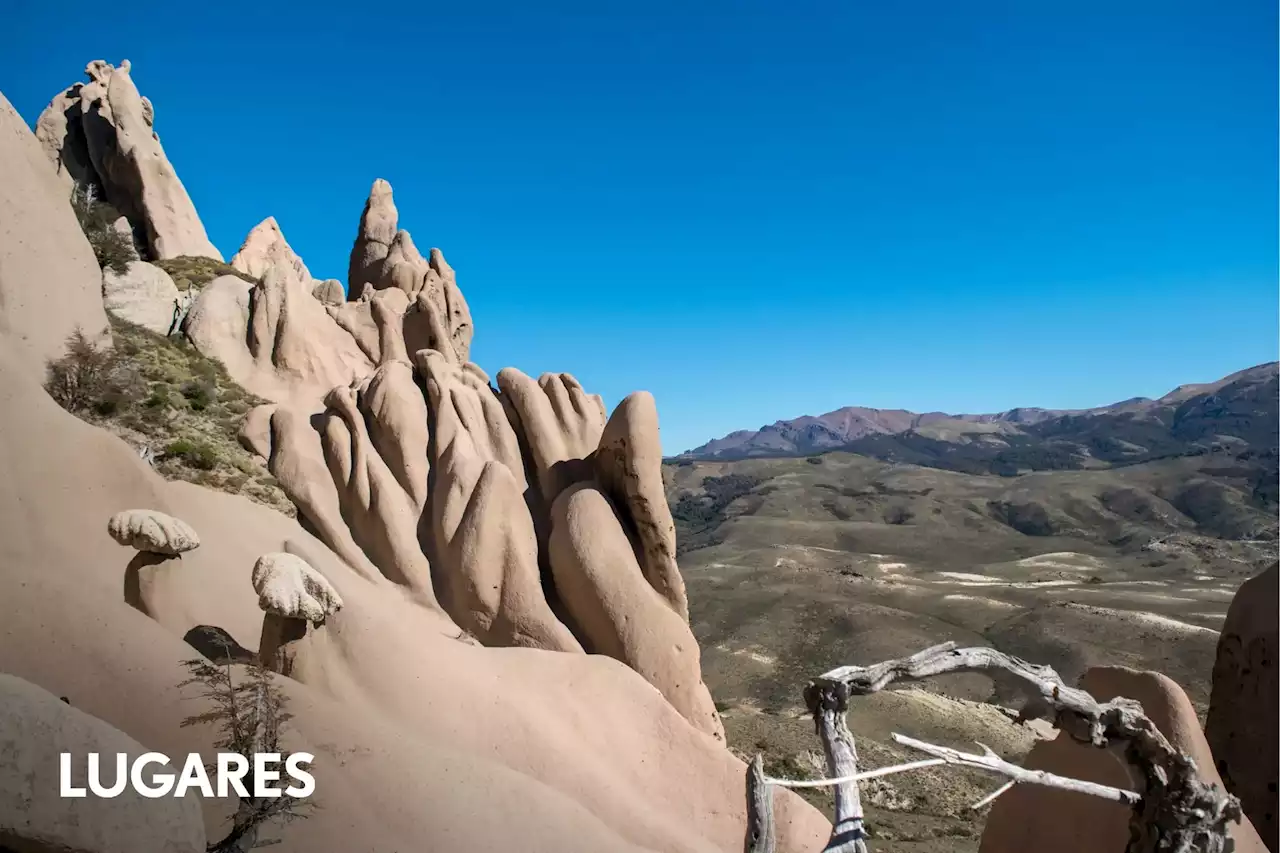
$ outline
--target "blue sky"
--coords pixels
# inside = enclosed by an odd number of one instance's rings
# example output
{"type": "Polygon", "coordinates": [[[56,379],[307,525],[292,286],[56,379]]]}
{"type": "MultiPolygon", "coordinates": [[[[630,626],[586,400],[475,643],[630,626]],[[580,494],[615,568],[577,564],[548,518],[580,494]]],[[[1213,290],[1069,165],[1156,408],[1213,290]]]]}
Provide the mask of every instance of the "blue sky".
{"type": "Polygon", "coordinates": [[[139,89],[155,103],[157,129],[213,240],[229,258],[253,224],[272,214],[316,276],[342,278],[363,202],[374,177],[392,182],[402,221],[420,247],[439,246],[456,270],[476,320],[474,359],[486,369],[568,370],[612,404],[634,388],[656,394],[668,454],[738,429],[848,405],[975,412],[1022,406],[1082,407],[1164,392],[1277,357],[1277,11],[1270,0],[1074,2],[682,2],[208,3],[134,2],[73,22],[57,4],[9,2],[0,89],[29,121],[93,59],[131,60],[139,89]]]}

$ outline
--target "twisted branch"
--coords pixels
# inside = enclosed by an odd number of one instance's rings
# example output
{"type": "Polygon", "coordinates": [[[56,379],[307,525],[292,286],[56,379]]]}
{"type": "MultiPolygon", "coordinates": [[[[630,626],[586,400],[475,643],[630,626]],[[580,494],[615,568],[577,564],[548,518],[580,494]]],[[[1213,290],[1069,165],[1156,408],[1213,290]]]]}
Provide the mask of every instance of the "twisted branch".
{"type": "Polygon", "coordinates": [[[867,666],[842,666],[823,675],[806,687],[805,698],[826,755],[830,778],[808,782],[764,778],[762,760],[758,755],[748,773],[749,811],[748,853],[771,853],[773,847],[752,846],[773,838],[770,786],[835,788],[835,817],[832,834],[822,853],[868,853],[857,781],[942,764],[969,766],[1010,777],[1007,783],[969,808],[976,810],[989,804],[1019,782],[1049,786],[1121,802],[1131,807],[1129,853],[1231,853],[1229,826],[1242,818],[1239,800],[1198,777],[1194,760],[1173,746],[1144,713],[1140,703],[1121,697],[1102,704],[1085,691],[1067,686],[1051,667],[1034,665],[990,648],[959,648],[947,642],[908,657],[867,666]],[[844,720],[849,696],[876,693],[897,681],[918,681],[935,675],[999,669],[1016,676],[1032,696],[1015,721],[1046,719],[1074,740],[1101,748],[1117,748],[1142,779],[1140,793],[1022,768],[1001,759],[985,745],[980,756],[894,734],[896,742],[931,755],[935,758],[859,773],[855,744],[844,720]]]}

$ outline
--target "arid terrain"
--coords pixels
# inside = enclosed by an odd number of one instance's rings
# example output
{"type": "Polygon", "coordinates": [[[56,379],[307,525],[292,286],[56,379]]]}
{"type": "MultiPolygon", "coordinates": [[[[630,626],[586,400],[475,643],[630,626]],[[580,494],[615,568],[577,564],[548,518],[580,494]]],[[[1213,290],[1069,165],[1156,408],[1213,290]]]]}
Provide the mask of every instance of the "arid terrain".
{"type": "MultiPolygon", "coordinates": [[[[1275,367],[1270,364],[1249,373],[1257,413],[1242,424],[1223,419],[1215,436],[1218,449],[1135,464],[1001,476],[971,474],[912,464],[895,464],[841,450],[814,456],[731,460],[668,460],[667,491],[677,521],[695,634],[703,647],[703,675],[722,709],[731,746],[745,756],[763,750],[779,776],[820,777],[821,752],[802,704],[807,680],[841,664],[872,664],[944,641],[990,646],[1054,668],[1071,682],[1091,666],[1115,664],[1164,672],[1184,686],[1202,719],[1207,708],[1215,651],[1228,604],[1240,585],[1276,559],[1275,499],[1258,488],[1274,459],[1275,367]],[[1253,442],[1228,438],[1233,426],[1253,442]]],[[[1007,686],[975,674],[855,701],[849,722],[870,767],[909,758],[888,739],[891,730],[968,748],[978,739],[1007,755],[1025,754],[1035,734],[1010,725],[990,704],[960,708],[958,703],[1014,704],[1007,686]]],[[[871,798],[873,822],[897,850],[976,850],[983,817],[963,811],[992,786],[991,780],[947,770],[886,779],[871,798]]]]}

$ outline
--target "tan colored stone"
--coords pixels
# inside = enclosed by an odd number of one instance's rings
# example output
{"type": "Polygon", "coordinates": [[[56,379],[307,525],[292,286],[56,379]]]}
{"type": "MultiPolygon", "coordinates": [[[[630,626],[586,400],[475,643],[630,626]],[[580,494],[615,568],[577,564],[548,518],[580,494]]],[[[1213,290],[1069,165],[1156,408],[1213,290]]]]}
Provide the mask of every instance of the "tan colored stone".
{"type": "MultiPolygon", "coordinates": [[[[1084,851],[1123,853],[1128,841],[1129,809],[1119,804],[1092,797],[1041,786],[1019,785],[1000,797],[993,806],[982,837],[980,853],[1019,853],[1032,849],[1049,853],[1078,853],[1084,851]]],[[[1189,754],[1195,761],[1203,780],[1222,786],[1190,700],[1177,684],[1162,674],[1117,667],[1094,667],[1083,674],[1079,686],[1104,703],[1120,695],[1140,702],[1147,716],[1175,747],[1189,754]]],[[[1063,733],[1054,740],[1035,745],[1022,766],[1097,783],[1134,790],[1135,784],[1124,761],[1112,752],[1073,741],[1063,733]]],[[[1232,832],[1236,853],[1261,853],[1265,849],[1252,826],[1247,821],[1232,832]]]]}
{"type": "Polygon", "coordinates": [[[606,425],[593,460],[598,481],[618,509],[625,513],[629,522],[625,529],[635,532],[637,556],[646,579],[683,619],[688,620],[688,605],[684,582],[676,562],[676,540],[674,523],[665,493],[662,475],[662,455],[656,406],[652,396],[646,392],[635,392],[627,397],[617,406],[606,425]]]}
{"type": "Polygon", "coordinates": [[[117,317],[161,335],[167,335],[177,330],[183,315],[183,298],[171,277],[162,269],[152,264],[141,261],[132,261],[124,274],[118,274],[109,267],[103,269],[103,294],[105,308],[117,317]]]}
{"type": "Polygon", "coordinates": [[[124,510],[112,516],[108,524],[108,532],[119,544],[145,552],[169,556],[176,556],[199,547],[200,541],[195,531],[185,522],[161,512],[147,509],[124,510]]]}
{"type": "MultiPolygon", "coordinates": [[[[73,799],[56,796],[60,788],[60,754],[69,753],[73,759],[71,782],[82,789],[87,787],[85,763],[88,752],[99,753],[103,766],[102,781],[111,784],[116,754],[125,754],[129,762],[152,750],[112,726],[60,700],[55,694],[13,675],[0,673],[0,836],[6,848],[20,851],[71,850],[87,853],[203,853],[207,844],[200,809],[196,796],[148,798],[129,787],[112,799],[93,795],[73,799]]],[[[182,768],[152,768],[164,772],[176,772],[182,768]]]]}
{"type": "Polygon", "coordinates": [[[239,250],[230,261],[231,266],[257,279],[261,279],[269,266],[279,263],[287,264],[291,273],[302,282],[314,288],[313,277],[300,257],[292,250],[274,217],[268,217],[252,229],[246,237],[239,250]]]}
{"type": "Polygon", "coordinates": [[[701,678],[698,644],[687,624],[645,580],[629,541],[608,498],[591,483],[577,483],[558,495],[551,509],[550,559],[556,589],[576,632],[588,653],[606,655],[627,664],[653,685],[695,727],[723,742],[724,730],[710,694],[701,678]]]}
{"type": "Polygon", "coordinates": [[[1227,789],[1240,798],[1244,811],[1272,853],[1280,849],[1277,820],[1277,773],[1280,731],[1280,679],[1276,673],[1280,662],[1280,631],[1278,617],[1280,563],[1244,583],[1233,598],[1220,636],[1212,679],[1212,690],[1205,735],[1227,789]]]}
{"type": "Polygon", "coordinates": [[[93,340],[104,336],[108,327],[101,294],[102,276],[92,249],[81,231],[70,205],[67,188],[57,177],[40,145],[17,112],[0,95],[0,223],[0,339],[17,348],[25,372],[43,381],[47,361],[65,355],[67,337],[78,327],[93,340]]]}
{"type": "Polygon", "coordinates": [[[345,303],[346,296],[341,282],[335,279],[327,279],[316,283],[312,290],[313,296],[324,304],[337,306],[345,303]]]}

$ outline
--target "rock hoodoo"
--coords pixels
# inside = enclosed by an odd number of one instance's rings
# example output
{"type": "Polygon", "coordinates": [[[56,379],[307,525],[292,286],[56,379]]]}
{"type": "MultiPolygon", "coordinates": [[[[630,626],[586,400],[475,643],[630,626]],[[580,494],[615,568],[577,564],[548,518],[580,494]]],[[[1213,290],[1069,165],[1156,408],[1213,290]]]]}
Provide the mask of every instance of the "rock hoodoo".
{"type": "MultiPolygon", "coordinates": [[[[664,519],[643,501],[652,488],[658,423],[633,399],[611,431],[605,405],[566,373],[533,378],[505,370],[496,383],[470,357],[471,319],[454,274],[437,251],[420,255],[391,215],[380,232],[376,221],[391,201],[370,200],[353,260],[368,256],[371,275],[349,300],[321,297],[280,241],[268,232],[260,283],[222,276],[203,286],[182,327],[191,342],[269,404],[247,413],[240,438],[266,465],[298,508],[297,520],[236,496],[164,479],[121,440],[59,408],[30,368],[72,329],[67,307],[94,302],[103,326],[101,278],[60,183],[29,131],[15,124],[16,147],[0,145],[0,211],[15,228],[0,231],[0,259],[22,256],[30,271],[56,269],[39,300],[10,300],[7,265],[0,265],[0,432],[15,451],[1,455],[0,530],[7,574],[0,600],[0,670],[30,680],[164,754],[217,753],[216,732],[181,723],[199,710],[182,687],[195,637],[216,636],[267,661],[290,704],[292,749],[314,752],[320,809],[283,830],[281,852],[344,848],[491,850],[707,853],[740,848],[745,825],[745,766],[726,749],[663,549],[664,519]],[[51,237],[17,227],[34,212],[49,215],[51,237]],[[115,541],[133,548],[123,596],[115,541]],[[74,252],[85,255],[87,276],[58,263],[74,252]]],[[[107,129],[76,110],[97,104],[96,119],[153,118],[145,102],[114,94],[128,77],[103,63],[63,106],[77,116],[79,132],[45,116],[46,137],[72,141],[55,149],[68,184],[86,169],[127,186],[93,135],[107,129]]],[[[774,810],[781,852],[819,850],[831,824],[796,796],[779,790],[774,810]]],[[[210,828],[227,820],[226,803],[208,803],[203,817],[210,828]]],[[[98,849],[76,837],[66,847],[98,849]]]]}
{"type": "Polygon", "coordinates": [[[154,129],[155,111],[150,101],[140,95],[132,79],[128,59],[117,68],[99,59],[86,66],[87,83],[77,83],[55,97],[39,118],[35,134],[69,195],[73,187],[97,187],[108,202],[121,212],[144,242],[151,259],[164,259],[187,255],[223,259],[209,240],[190,197],[168,159],[154,129]]]}

